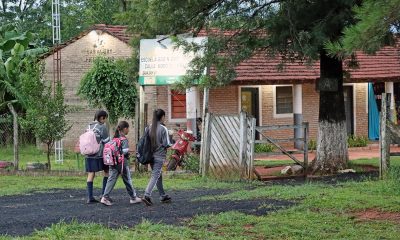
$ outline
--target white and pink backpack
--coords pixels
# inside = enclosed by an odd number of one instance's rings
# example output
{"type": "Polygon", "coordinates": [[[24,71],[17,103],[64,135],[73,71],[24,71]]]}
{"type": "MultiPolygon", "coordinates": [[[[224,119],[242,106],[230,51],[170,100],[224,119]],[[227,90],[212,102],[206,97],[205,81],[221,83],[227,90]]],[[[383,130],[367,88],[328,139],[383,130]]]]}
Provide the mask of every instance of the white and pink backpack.
{"type": "Polygon", "coordinates": [[[121,168],[123,171],[124,157],[121,147],[122,141],[126,139],[125,137],[120,137],[118,138],[114,138],[110,141],[104,145],[103,154],[103,163],[106,165],[113,166],[119,164],[121,164],[121,168]]]}
{"type": "Polygon", "coordinates": [[[91,130],[90,125],[86,132],[82,134],[79,138],[79,145],[80,153],[84,155],[91,155],[95,154],[99,151],[100,147],[100,145],[97,141],[96,136],[95,129],[97,125],[97,123],[91,130]]]}

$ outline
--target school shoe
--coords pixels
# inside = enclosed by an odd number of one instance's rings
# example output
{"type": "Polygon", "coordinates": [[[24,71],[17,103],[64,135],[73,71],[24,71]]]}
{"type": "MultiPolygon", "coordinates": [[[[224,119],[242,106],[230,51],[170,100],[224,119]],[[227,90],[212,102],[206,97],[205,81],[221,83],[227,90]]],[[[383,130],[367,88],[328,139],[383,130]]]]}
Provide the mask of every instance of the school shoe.
{"type": "Polygon", "coordinates": [[[137,197],[131,198],[130,199],[130,204],[135,204],[143,202],[142,201],[142,199],[136,196],[137,197]]]}
{"type": "Polygon", "coordinates": [[[168,195],[166,195],[162,197],[161,198],[160,202],[163,203],[170,203],[171,201],[171,197],[168,195]]]}
{"type": "MultiPolygon", "coordinates": [[[[114,203],[114,200],[110,197],[106,198],[112,203],[114,203]]],[[[103,196],[104,195],[100,195],[99,199],[101,199],[103,196]]]]}
{"type": "Polygon", "coordinates": [[[113,204],[110,200],[104,197],[102,197],[100,202],[105,205],[108,206],[112,206],[113,204]]]}
{"type": "Polygon", "coordinates": [[[88,204],[92,204],[99,203],[99,201],[94,198],[90,199],[87,199],[86,203],[88,204]]]}
{"type": "Polygon", "coordinates": [[[154,205],[153,204],[151,198],[147,196],[144,196],[142,199],[143,202],[148,206],[154,205]]]}

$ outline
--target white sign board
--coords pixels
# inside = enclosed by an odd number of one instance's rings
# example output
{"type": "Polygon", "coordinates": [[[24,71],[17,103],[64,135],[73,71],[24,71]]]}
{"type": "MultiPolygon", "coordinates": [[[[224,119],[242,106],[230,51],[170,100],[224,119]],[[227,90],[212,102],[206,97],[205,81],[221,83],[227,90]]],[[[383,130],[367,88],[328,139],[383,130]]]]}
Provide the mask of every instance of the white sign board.
{"type": "MultiPolygon", "coordinates": [[[[194,52],[188,53],[184,53],[182,47],[177,48],[170,38],[164,39],[142,39],[140,42],[140,56],[139,79],[140,85],[170,85],[180,80],[186,73],[189,63],[195,56],[194,52]]],[[[194,38],[185,38],[186,41],[200,44],[205,42],[207,37],[198,37],[194,38]]]]}

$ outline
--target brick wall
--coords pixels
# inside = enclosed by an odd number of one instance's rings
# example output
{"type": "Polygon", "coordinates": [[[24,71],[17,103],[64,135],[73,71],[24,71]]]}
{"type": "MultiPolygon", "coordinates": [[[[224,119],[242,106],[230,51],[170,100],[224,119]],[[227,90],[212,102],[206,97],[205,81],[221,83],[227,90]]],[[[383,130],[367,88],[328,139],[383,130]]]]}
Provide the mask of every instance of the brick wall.
{"type": "MultiPolygon", "coordinates": [[[[93,30],[85,36],[63,48],[61,51],[61,56],[62,62],[61,73],[62,83],[65,89],[65,103],[71,106],[78,107],[79,109],[67,115],[67,119],[72,126],[71,130],[69,131],[64,139],[64,148],[72,150],[80,134],[82,134],[87,126],[87,124],[93,120],[96,109],[89,107],[86,101],[82,100],[76,94],[81,79],[87,71],[91,68],[94,57],[98,55],[97,50],[104,52],[106,56],[114,58],[126,58],[131,56],[131,49],[129,45],[106,33],[99,36],[93,30]],[[95,44],[100,42],[101,40],[104,45],[94,48],[95,44]]],[[[44,59],[45,63],[45,79],[52,82],[53,78],[53,56],[51,55],[44,59]]],[[[131,134],[127,135],[131,142],[133,140],[133,132],[131,128],[131,134]]],[[[132,121],[129,121],[130,125],[133,126],[132,121]]]]}
{"type": "MultiPolygon", "coordinates": [[[[209,111],[218,114],[238,114],[239,110],[239,86],[228,86],[223,88],[211,89],[209,99],[209,111]]],[[[366,100],[367,90],[367,83],[348,84],[354,87],[354,93],[355,135],[364,136],[368,136],[368,117],[366,100]]],[[[303,121],[309,122],[310,126],[310,138],[315,140],[317,136],[318,123],[319,95],[315,90],[314,84],[303,84],[303,121]]],[[[261,125],[274,125],[293,124],[293,117],[274,117],[273,111],[274,111],[273,105],[274,89],[273,85],[266,85],[262,86],[253,86],[260,89],[261,105],[260,103],[261,121],[261,125]]],[[[169,114],[168,103],[168,87],[163,86],[161,87],[146,87],[146,101],[149,105],[149,112],[156,108],[161,108],[165,110],[168,118],[169,114]]],[[[275,138],[287,138],[293,136],[293,130],[272,131],[268,134],[275,138]]],[[[168,128],[175,128],[175,122],[167,121],[168,128]]],[[[202,110],[203,95],[200,91],[200,105],[202,110]]],[[[151,113],[148,117],[149,124],[151,121],[151,113]]]]}

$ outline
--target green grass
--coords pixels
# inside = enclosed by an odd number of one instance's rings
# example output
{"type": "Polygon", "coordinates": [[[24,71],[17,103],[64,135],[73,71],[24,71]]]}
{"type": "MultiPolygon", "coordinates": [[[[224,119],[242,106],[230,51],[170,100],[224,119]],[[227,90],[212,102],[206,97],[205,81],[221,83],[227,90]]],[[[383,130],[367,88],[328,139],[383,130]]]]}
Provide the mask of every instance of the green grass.
{"type": "MultiPolygon", "coordinates": [[[[259,186],[252,190],[243,190],[243,186],[249,186],[249,184],[224,182],[220,183],[214,180],[202,180],[196,177],[179,178],[168,187],[180,189],[189,189],[195,187],[229,187],[235,191],[232,193],[215,197],[203,197],[196,200],[232,200],[261,198],[262,199],[288,199],[297,203],[292,207],[261,216],[250,215],[233,211],[216,214],[209,214],[196,216],[180,226],[175,226],[153,223],[144,220],[141,224],[131,228],[110,229],[103,225],[72,222],[55,224],[51,227],[19,239],[355,239],[398,239],[400,232],[400,225],[390,221],[359,221],[350,214],[355,211],[373,208],[385,211],[400,212],[400,187],[398,183],[400,178],[400,167],[394,178],[382,181],[349,182],[334,186],[323,184],[315,184],[311,183],[298,186],[259,186]]],[[[11,239],[5,236],[0,239],[11,239]]],[[[65,185],[70,186],[73,181],[65,185]]],[[[79,177],[74,181],[80,181],[79,177]]]]}
{"type": "MultiPolygon", "coordinates": [[[[206,179],[193,175],[187,175],[165,176],[165,182],[166,188],[179,190],[204,188],[231,189],[232,193],[213,196],[200,196],[193,201],[214,200],[218,201],[231,200],[260,199],[275,199],[289,200],[296,203],[291,207],[261,216],[256,216],[233,211],[215,214],[198,215],[177,226],[155,223],[151,223],[146,220],[132,228],[111,229],[102,225],[73,222],[68,224],[62,222],[28,236],[19,239],[167,239],[337,239],[399,239],[400,233],[400,223],[374,220],[362,221],[355,219],[351,213],[368,209],[375,209],[388,212],[400,212],[400,158],[392,158],[389,179],[379,181],[367,179],[362,182],[347,182],[334,185],[329,185],[321,183],[308,183],[301,185],[272,185],[268,186],[257,182],[224,182],[211,179],[206,179]]],[[[21,176],[0,176],[0,196],[4,195],[17,194],[33,191],[51,191],[51,189],[63,189],[68,188],[85,189],[85,177],[43,177],[21,176]]],[[[135,187],[143,190],[150,176],[133,174],[135,187]]],[[[378,165],[378,159],[362,159],[352,161],[353,165],[364,164],[378,165]]],[[[95,186],[100,186],[101,177],[96,177],[95,186]]],[[[117,188],[123,188],[122,181],[118,181],[117,188]]],[[[0,239],[13,239],[6,236],[0,236],[0,239]]],[[[282,162],[277,160],[274,164],[282,162]]]]}
{"type": "MultiPolygon", "coordinates": [[[[26,164],[29,162],[47,163],[47,154],[44,150],[38,149],[32,145],[28,145],[26,146],[21,146],[19,149],[19,168],[23,170],[26,169],[26,164]]],[[[69,151],[64,151],[64,160],[63,164],[59,164],[55,163],[54,151],[52,152],[51,159],[52,170],[78,170],[78,165],[76,155],[76,153],[69,151]]],[[[6,147],[0,147],[0,160],[5,161],[9,161],[13,162],[14,158],[13,148],[11,145],[6,147]]],[[[80,154],[78,155],[80,162],[80,170],[84,170],[84,158],[80,154]]]]}

